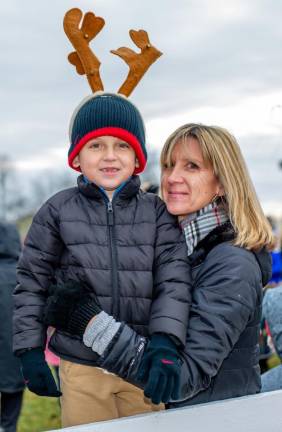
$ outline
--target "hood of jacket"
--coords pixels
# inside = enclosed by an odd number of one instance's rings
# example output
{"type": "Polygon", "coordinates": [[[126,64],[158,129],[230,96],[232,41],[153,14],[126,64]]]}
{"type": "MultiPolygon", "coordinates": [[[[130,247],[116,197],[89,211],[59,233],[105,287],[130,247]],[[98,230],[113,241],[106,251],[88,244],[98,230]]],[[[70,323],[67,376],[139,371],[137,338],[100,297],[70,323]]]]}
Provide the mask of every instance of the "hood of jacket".
{"type": "Polygon", "coordinates": [[[262,275],[262,285],[264,286],[268,283],[271,278],[272,274],[272,262],[271,253],[267,252],[265,248],[264,248],[259,251],[252,251],[259,265],[262,275]]]}

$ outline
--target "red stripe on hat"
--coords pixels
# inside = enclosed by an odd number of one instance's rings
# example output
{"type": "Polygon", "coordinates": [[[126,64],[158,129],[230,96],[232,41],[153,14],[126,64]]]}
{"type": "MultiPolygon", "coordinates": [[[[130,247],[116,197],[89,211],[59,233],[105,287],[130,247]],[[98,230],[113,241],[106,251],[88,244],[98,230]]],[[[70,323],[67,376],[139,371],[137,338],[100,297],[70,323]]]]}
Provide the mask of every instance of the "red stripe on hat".
{"type": "Polygon", "coordinates": [[[121,128],[115,127],[103,127],[90,132],[85,135],[79,140],[70,154],[68,158],[68,162],[70,167],[80,172],[80,167],[77,168],[73,166],[73,161],[76,156],[81,150],[88,141],[95,138],[103,136],[112,136],[121,139],[129,144],[134,150],[137,158],[139,162],[139,167],[135,168],[134,174],[138,174],[142,172],[146,165],[146,159],[141,145],[137,138],[133,134],[126,130],[121,128]]]}

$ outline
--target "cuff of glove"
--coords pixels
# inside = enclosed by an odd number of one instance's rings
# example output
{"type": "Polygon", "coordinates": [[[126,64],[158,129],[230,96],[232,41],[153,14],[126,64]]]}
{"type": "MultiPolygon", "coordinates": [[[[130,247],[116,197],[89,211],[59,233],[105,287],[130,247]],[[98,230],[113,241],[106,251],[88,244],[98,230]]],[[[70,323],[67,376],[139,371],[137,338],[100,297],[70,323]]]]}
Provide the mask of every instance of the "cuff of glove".
{"type": "Polygon", "coordinates": [[[89,322],[93,317],[101,312],[101,308],[97,305],[97,303],[93,301],[89,301],[89,302],[82,305],[78,307],[70,318],[68,329],[68,331],[72,334],[76,334],[82,337],[89,322]]]}
{"type": "Polygon", "coordinates": [[[177,349],[177,344],[174,339],[175,338],[170,336],[170,335],[162,333],[154,333],[151,337],[151,343],[152,345],[161,346],[165,348],[177,349]]]}
{"type": "Polygon", "coordinates": [[[36,347],[38,348],[29,348],[21,351],[18,355],[19,356],[21,361],[23,362],[26,361],[30,361],[45,360],[44,349],[40,347],[36,347]]]}

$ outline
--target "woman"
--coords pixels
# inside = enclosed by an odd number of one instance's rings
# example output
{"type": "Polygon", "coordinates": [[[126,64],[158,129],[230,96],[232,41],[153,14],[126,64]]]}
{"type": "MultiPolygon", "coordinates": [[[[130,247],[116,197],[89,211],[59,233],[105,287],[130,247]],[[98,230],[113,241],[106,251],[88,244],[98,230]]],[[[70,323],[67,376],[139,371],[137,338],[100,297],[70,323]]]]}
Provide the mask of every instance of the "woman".
{"type": "Polygon", "coordinates": [[[150,363],[150,341],[140,336],[125,324],[116,322],[113,318],[102,312],[89,312],[89,305],[78,304],[76,300],[66,308],[64,297],[70,298],[63,287],[58,287],[57,292],[50,300],[46,313],[46,324],[83,336],[84,343],[99,355],[99,366],[145,388],[144,393],[155,403],[169,401],[168,408],[206,402],[257,393],[260,389],[260,379],[258,339],[261,312],[262,288],[271,276],[271,263],[267,250],[273,247],[272,232],[260,206],[237,142],[227,131],[221,128],[189,123],[176,130],[167,140],[161,153],[161,166],[162,170],[161,187],[163,198],[170,213],[178,216],[187,244],[188,256],[193,270],[193,299],[187,332],[185,349],[180,352],[181,364],[160,359],[160,367],[165,370],[164,379],[156,381],[154,367],[146,377],[143,372],[150,363]],[[177,379],[169,379],[166,372],[169,367],[176,378],[180,367],[180,396],[174,401],[178,384],[177,379]],[[81,333],[73,323],[84,313],[84,324],[81,333]],[[66,319],[62,323],[62,311],[66,319]]]}

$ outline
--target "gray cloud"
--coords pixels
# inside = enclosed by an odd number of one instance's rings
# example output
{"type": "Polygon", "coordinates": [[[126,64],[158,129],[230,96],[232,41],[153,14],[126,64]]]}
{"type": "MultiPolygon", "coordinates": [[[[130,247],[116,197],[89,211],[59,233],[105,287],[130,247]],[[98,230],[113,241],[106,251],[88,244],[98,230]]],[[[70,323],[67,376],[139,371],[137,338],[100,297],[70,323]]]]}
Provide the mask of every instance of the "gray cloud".
{"type": "MultiPolygon", "coordinates": [[[[108,50],[124,46],[134,47],[127,32],[131,28],[144,28],[148,30],[152,42],[164,52],[163,56],[156,62],[135,91],[131,99],[141,107],[147,121],[155,117],[165,116],[169,123],[169,116],[198,108],[230,106],[247,97],[281,90],[282,76],[282,59],[281,52],[282,28],[281,24],[282,4],[276,0],[234,1],[208,0],[165,0],[134,2],[127,0],[97,0],[94,5],[96,14],[105,17],[106,25],[93,43],[93,48],[102,62],[101,73],[107,89],[115,92],[127,74],[127,68],[120,59],[110,54],[108,50]]],[[[35,155],[67,143],[68,122],[72,111],[82,97],[90,92],[85,78],[78,76],[65,58],[71,50],[70,44],[63,32],[62,21],[64,12],[78,3],[69,0],[49,2],[11,0],[1,3],[0,64],[0,94],[2,107],[0,122],[0,142],[1,152],[8,152],[14,159],[35,155]]],[[[272,186],[280,180],[281,172],[278,167],[280,138],[268,136],[261,137],[254,134],[241,140],[252,176],[264,200],[270,187],[273,197],[282,201],[280,193],[272,186]],[[267,140],[267,157],[256,155],[258,146],[263,148],[267,140]]],[[[83,0],[78,4],[84,11],[93,9],[93,1],[83,0]]]]}

